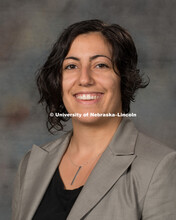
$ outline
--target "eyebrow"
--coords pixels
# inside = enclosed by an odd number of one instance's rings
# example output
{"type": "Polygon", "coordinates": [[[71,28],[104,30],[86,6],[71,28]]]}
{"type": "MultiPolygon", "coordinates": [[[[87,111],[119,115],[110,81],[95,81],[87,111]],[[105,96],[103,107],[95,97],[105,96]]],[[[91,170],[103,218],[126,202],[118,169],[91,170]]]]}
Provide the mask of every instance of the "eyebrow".
{"type": "MultiPolygon", "coordinates": [[[[95,55],[89,58],[90,62],[91,61],[99,57],[104,57],[110,60],[111,61],[112,61],[108,56],[104,55],[95,55]]],[[[80,59],[76,57],[72,56],[68,57],[66,57],[65,60],[70,59],[77,60],[75,61],[80,61],[80,59]]]]}

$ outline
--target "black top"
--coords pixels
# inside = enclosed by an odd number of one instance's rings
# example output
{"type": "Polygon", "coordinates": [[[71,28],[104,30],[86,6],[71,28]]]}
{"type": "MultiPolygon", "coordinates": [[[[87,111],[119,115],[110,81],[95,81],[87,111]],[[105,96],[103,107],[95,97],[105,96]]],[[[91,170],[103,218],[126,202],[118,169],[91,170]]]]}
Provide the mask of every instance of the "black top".
{"type": "Polygon", "coordinates": [[[67,217],[74,203],[77,198],[83,187],[83,186],[73,190],[68,190],[64,189],[64,185],[59,172],[58,168],[57,168],[49,185],[40,204],[33,218],[33,220],[66,220],[67,217]]]}

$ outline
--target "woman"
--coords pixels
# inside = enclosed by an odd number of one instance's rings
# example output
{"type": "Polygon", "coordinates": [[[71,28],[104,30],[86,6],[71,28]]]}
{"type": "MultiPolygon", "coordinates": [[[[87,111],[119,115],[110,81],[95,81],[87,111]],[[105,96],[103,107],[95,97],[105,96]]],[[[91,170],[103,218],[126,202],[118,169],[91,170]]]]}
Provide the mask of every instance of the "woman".
{"type": "Polygon", "coordinates": [[[93,220],[97,219],[106,220],[112,219],[133,220],[172,220],[176,218],[176,152],[162,145],[140,133],[129,119],[113,116],[122,113],[130,113],[130,102],[134,100],[134,94],[138,88],[143,88],[147,86],[139,74],[137,67],[137,53],[131,36],[121,27],[117,25],[108,25],[98,20],[88,20],[71,25],[64,31],[54,46],[52,51],[38,75],[37,82],[41,97],[40,102],[45,103],[48,114],[48,129],[63,130],[62,122],[70,119],[64,117],[63,113],[75,114],[80,117],[71,117],[73,130],[67,133],[59,139],[40,148],[34,144],[32,149],[24,158],[20,164],[17,177],[13,201],[13,219],[18,220],[62,219],[75,220],[82,219],[93,220]],[[107,113],[111,117],[102,117],[107,113]],[[59,112],[62,117],[57,117],[59,112]]]}

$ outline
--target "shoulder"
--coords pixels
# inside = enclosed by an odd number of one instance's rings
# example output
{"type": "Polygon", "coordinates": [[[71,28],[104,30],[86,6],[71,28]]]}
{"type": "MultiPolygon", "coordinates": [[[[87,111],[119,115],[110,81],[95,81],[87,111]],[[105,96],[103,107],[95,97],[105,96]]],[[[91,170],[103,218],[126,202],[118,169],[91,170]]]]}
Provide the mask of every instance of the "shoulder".
{"type": "Polygon", "coordinates": [[[136,141],[135,154],[136,154],[138,159],[143,161],[147,161],[151,164],[157,164],[168,155],[172,154],[175,155],[176,151],[173,149],[168,147],[156,140],[140,132],[138,132],[138,136],[136,141]]]}
{"type": "MultiPolygon", "coordinates": [[[[72,135],[72,131],[71,131],[64,133],[62,136],[55,140],[43,145],[44,146],[38,146],[34,144],[32,147],[32,149],[27,152],[24,156],[20,162],[18,169],[18,174],[20,175],[20,179],[22,179],[25,175],[25,174],[28,164],[29,161],[32,156],[32,153],[34,149],[40,149],[38,151],[39,155],[42,149],[43,150],[49,152],[50,152],[56,148],[57,148],[61,147],[62,143],[66,140],[69,140],[71,135],[72,135]]],[[[36,154],[36,150],[35,151],[36,154]]]]}
{"type": "Polygon", "coordinates": [[[138,136],[136,140],[135,152],[136,158],[133,165],[135,169],[136,168],[139,171],[145,172],[145,174],[147,174],[142,176],[152,175],[152,172],[154,172],[156,168],[162,164],[163,164],[164,161],[171,160],[175,160],[176,156],[176,151],[173,149],[168,147],[156,140],[140,132],[138,132],[138,136]]]}
{"type": "MultiPolygon", "coordinates": [[[[147,192],[153,182],[161,183],[161,180],[163,180],[163,187],[167,188],[169,185],[165,183],[169,181],[169,180],[174,178],[176,182],[176,177],[173,176],[174,171],[176,174],[176,151],[162,144],[158,141],[139,132],[137,137],[135,149],[135,153],[136,157],[131,167],[131,171],[130,173],[133,180],[137,186],[140,199],[144,199],[147,192]],[[166,180],[164,184],[164,179],[168,179],[166,180]]],[[[160,189],[157,186],[156,189],[160,189]]]]}
{"type": "Polygon", "coordinates": [[[174,207],[175,207],[176,201],[176,151],[143,134],[139,132],[138,137],[136,142],[136,146],[135,150],[136,158],[132,166],[132,170],[131,174],[132,178],[135,183],[138,190],[138,195],[140,199],[141,205],[143,212],[143,219],[153,219],[157,216],[158,218],[162,213],[164,214],[163,210],[167,210],[167,213],[165,213],[168,217],[176,215],[174,207]]]}

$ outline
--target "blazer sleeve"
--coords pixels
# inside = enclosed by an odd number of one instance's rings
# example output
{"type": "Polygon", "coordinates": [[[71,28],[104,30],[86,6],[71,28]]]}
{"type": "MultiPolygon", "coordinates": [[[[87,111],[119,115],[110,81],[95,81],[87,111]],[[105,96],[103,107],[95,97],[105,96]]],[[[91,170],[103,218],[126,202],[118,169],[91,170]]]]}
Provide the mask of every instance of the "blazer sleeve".
{"type": "Polygon", "coordinates": [[[172,152],[165,156],[159,163],[156,168],[154,172],[151,180],[148,189],[144,203],[142,215],[142,220],[176,220],[176,152],[172,152]]]}
{"type": "Polygon", "coordinates": [[[17,216],[19,211],[20,205],[21,189],[24,177],[25,177],[26,170],[29,157],[30,153],[29,151],[23,158],[20,163],[18,169],[15,179],[14,184],[13,194],[12,199],[12,220],[17,220],[18,218],[17,216]]]}

